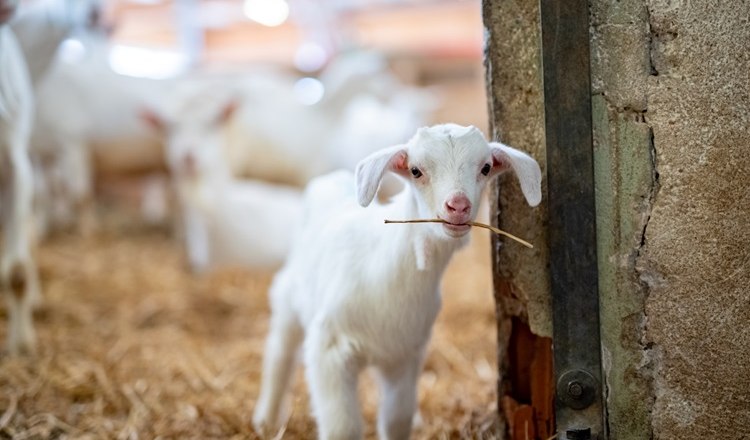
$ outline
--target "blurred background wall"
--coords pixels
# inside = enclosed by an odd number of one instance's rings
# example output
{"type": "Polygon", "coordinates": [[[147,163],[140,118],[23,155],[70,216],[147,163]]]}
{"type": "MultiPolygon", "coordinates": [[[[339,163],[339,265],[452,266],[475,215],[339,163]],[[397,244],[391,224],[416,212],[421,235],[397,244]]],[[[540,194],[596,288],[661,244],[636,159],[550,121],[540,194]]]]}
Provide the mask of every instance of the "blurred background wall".
{"type": "Polygon", "coordinates": [[[367,49],[383,54],[392,70],[404,81],[413,85],[432,86],[441,101],[434,120],[476,125],[486,132],[487,122],[483,85],[482,52],[483,33],[479,1],[472,0],[447,1],[443,0],[250,0],[244,1],[208,0],[161,1],[157,0],[105,1],[107,18],[115,26],[111,37],[113,44],[112,65],[123,73],[143,76],[162,77],[190,70],[209,72],[239,72],[270,66],[280,67],[304,76],[315,76],[329,61],[342,53],[357,49],[367,49]]]}

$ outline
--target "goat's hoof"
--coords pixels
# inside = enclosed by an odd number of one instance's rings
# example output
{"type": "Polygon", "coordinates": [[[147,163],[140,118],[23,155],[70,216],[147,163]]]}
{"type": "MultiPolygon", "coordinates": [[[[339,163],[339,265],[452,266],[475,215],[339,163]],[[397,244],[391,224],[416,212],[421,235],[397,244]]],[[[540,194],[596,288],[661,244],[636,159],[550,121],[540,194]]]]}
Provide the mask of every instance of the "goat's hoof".
{"type": "Polygon", "coordinates": [[[26,271],[21,263],[15,263],[11,268],[10,273],[9,271],[7,282],[11,292],[18,300],[22,299],[26,293],[28,282],[26,271]]]}
{"type": "Polygon", "coordinates": [[[416,411],[413,417],[412,422],[412,428],[414,429],[418,429],[423,428],[425,424],[422,416],[420,411],[416,411]]]}
{"type": "Polygon", "coordinates": [[[272,438],[276,431],[274,428],[274,424],[267,420],[266,414],[260,414],[257,410],[253,416],[252,422],[253,428],[256,434],[261,438],[272,438]]]}
{"type": "Polygon", "coordinates": [[[9,354],[13,357],[22,356],[33,356],[37,354],[35,339],[33,336],[28,336],[17,340],[10,340],[8,343],[8,350],[9,354]]]}
{"type": "Polygon", "coordinates": [[[41,294],[37,288],[30,293],[31,298],[30,300],[31,306],[33,311],[37,311],[44,310],[43,305],[44,307],[44,300],[41,294]]]}

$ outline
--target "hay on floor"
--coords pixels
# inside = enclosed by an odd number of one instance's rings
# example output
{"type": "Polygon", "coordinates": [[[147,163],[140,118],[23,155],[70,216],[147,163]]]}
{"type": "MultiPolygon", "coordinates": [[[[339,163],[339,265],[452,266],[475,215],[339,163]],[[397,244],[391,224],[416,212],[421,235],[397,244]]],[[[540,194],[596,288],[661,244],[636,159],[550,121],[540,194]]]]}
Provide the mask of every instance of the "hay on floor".
{"type": "MultiPolygon", "coordinates": [[[[104,225],[96,237],[84,239],[74,235],[59,236],[42,245],[38,256],[45,296],[43,307],[35,314],[40,349],[36,357],[12,359],[0,356],[0,438],[112,438],[123,439],[182,438],[255,438],[249,421],[258,389],[262,355],[269,314],[266,293],[272,274],[227,269],[201,277],[187,273],[178,244],[163,231],[143,228],[115,228],[104,225]]],[[[494,438],[496,371],[494,305],[492,300],[487,231],[474,231],[473,244],[455,257],[443,285],[444,304],[433,337],[420,385],[420,407],[424,423],[412,437],[424,439],[445,438],[494,438]]],[[[302,374],[298,374],[292,400],[292,412],[283,439],[314,438],[314,423],[310,416],[302,374]]],[[[377,395],[373,381],[364,376],[360,394],[365,410],[368,438],[375,438],[374,419],[377,395]]],[[[0,334],[4,341],[6,327],[3,307],[0,334]]]]}

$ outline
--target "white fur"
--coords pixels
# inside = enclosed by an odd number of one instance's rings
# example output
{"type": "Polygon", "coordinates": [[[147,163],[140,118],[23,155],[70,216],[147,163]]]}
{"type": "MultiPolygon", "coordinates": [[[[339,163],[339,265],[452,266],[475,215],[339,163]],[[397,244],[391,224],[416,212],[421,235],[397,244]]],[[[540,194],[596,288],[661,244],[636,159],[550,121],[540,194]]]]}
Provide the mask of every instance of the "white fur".
{"type": "Polygon", "coordinates": [[[291,246],[291,238],[301,210],[301,197],[299,191],[257,181],[230,179],[213,179],[207,176],[197,187],[186,188],[190,183],[179,183],[178,193],[185,235],[185,243],[191,269],[197,272],[223,266],[237,266],[249,268],[278,268],[286,257],[291,246]],[[200,194],[186,194],[186,192],[197,192],[200,194]]]}
{"type": "Polygon", "coordinates": [[[228,128],[226,141],[234,172],[238,175],[301,186],[305,185],[312,178],[340,168],[353,169],[359,159],[381,147],[405,139],[426,121],[433,103],[425,92],[402,84],[380,64],[350,62],[346,55],[342,60],[333,62],[320,76],[326,90],[323,99],[314,105],[303,105],[293,92],[294,78],[277,75],[265,77],[257,75],[234,84],[241,105],[228,128]]]}
{"type": "MultiPolygon", "coordinates": [[[[44,236],[48,230],[74,223],[73,217],[80,216],[81,229],[90,230],[94,220],[91,199],[92,185],[89,152],[84,143],[88,127],[125,126],[127,123],[105,124],[94,116],[107,115],[106,111],[90,111],[90,102],[82,91],[106,82],[92,64],[78,60],[77,68],[88,73],[89,77],[79,78],[65,70],[65,64],[58,55],[58,46],[78,30],[89,35],[100,32],[101,25],[101,0],[46,0],[29,3],[23,6],[11,24],[27,63],[30,77],[37,96],[36,114],[30,149],[34,172],[35,190],[34,218],[37,222],[38,235],[44,236]]],[[[118,90],[117,85],[106,84],[103,90],[118,90]]],[[[100,93],[94,98],[106,101],[106,97],[100,93]]],[[[107,105],[114,105],[110,100],[107,105]]]]}
{"type": "Polygon", "coordinates": [[[35,340],[32,317],[32,303],[38,299],[38,276],[31,249],[33,241],[31,223],[31,214],[33,190],[32,169],[28,153],[28,145],[33,118],[34,104],[31,84],[25,62],[11,29],[5,24],[0,23],[0,175],[2,179],[2,207],[4,236],[2,254],[0,261],[0,276],[8,303],[9,326],[8,335],[8,349],[12,355],[22,351],[33,351],[35,340]]]}
{"type": "Polygon", "coordinates": [[[37,85],[45,75],[53,63],[59,44],[76,29],[81,29],[86,26],[99,24],[90,22],[92,18],[98,16],[101,8],[101,0],[46,0],[27,3],[10,25],[17,38],[21,49],[26,60],[32,84],[37,85]]]}
{"type": "Polygon", "coordinates": [[[59,58],[37,88],[38,103],[37,120],[32,138],[32,152],[47,183],[39,188],[37,198],[42,201],[48,200],[54,203],[41,203],[39,209],[50,229],[76,225],[84,232],[94,228],[93,197],[94,175],[116,175],[158,172],[164,168],[162,141],[140,118],[141,110],[166,100],[171,90],[171,84],[160,80],[127,77],[114,72],[108,64],[109,44],[102,36],[92,33],[79,35],[86,48],[84,58],[72,61],[59,58]]]}
{"type": "Polygon", "coordinates": [[[80,35],[88,50],[86,58],[71,63],[59,59],[39,86],[39,109],[32,142],[34,154],[44,166],[37,167],[45,175],[39,181],[38,199],[51,201],[40,205],[40,211],[56,209],[39,217],[52,228],[78,224],[83,230],[90,229],[93,179],[94,169],[97,175],[152,172],[161,170],[164,165],[162,145],[157,136],[138,117],[144,108],[158,109],[184,97],[171,95],[174,88],[205,96],[206,90],[222,96],[232,93],[239,107],[221,134],[231,171],[236,176],[304,187],[311,178],[339,168],[353,169],[357,160],[382,145],[402,139],[424,123],[431,108],[431,101],[424,92],[400,84],[378,63],[334,62],[322,77],[327,91],[322,101],[314,105],[303,105],[293,91],[296,78],[277,72],[257,71],[239,78],[231,76],[194,75],[170,81],[127,77],[114,73],[107,63],[109,48],[99,37],[80,35]]]}
{"type": "Polygon", "coordinates": [[[268,432],[279,427],[283,394],[287,389],[297,350],[304,340],[304,359],[312,406],[321,439],[361,439],[363,430],[357,395],[357,376],[364,367],[374,366],[379,375],[382,394],[378,418],[378,432],[381,439],[408,439],[417,405],[416,387],[430,333],[441,304],[439,289],[442,274],[454,251],[466,243],[468,228],[431,224],[384,225],[383,219],[458,218],[447,211],[446,201],[460,193],[473,204],[463,222],[474,220],[483,188],[492,176],[510,168],[516,172],[528,201],[534,206],[541,195],[541,174],[537,163],[530,157],[507,146],[489,145],[477,128],[447,124],[422,129],[406,144],[380,150],[358,163],[355,176],[343,170],[313,180],[306,191],[304,223],[287,262],[276,277],[270,291],[272,315],[264,363],[263,381],[253,420],[257,430],[268,432]],[[370,205],[385,171],[393,171],[407,182],[405,190],[388,203],[370,205]],[[480,171],[484,165],[491,164],[493,173],[485,177],[480,171]],[[410,168],[417,167],[423,174],[419,179],[411,176],[410,168]]]}
{"type": "Polygon", "coordinates": [[[226,160],[220,134],[222,126],[232,109],[222,106],[222,101],[206,96],[190,96],[183,101],[177,101],[175,109],[168,110],[170,115],[160,117],[167,140],[167,161],[176,188],[182,216],[188,260],[193,271],[201,271],[219,266],[233,265],[254,268],[278,268],[286,257],[291,245],[292,236],[301,215],[302,199],[299,190],[234,177],[226,160]]]}

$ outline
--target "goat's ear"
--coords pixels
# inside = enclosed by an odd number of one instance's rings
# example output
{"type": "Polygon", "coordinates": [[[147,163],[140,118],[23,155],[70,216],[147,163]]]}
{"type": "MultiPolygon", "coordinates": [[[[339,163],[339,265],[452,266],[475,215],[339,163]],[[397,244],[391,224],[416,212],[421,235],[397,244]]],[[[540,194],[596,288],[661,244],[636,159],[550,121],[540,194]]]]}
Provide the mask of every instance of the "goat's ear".
{"type": "Polygon", "coordinates": [[[359,162],[355,170],[356,190],[359,204],[364,207],[368,206],[374,198],[384,174],[386,170],[392,171],[401,174],[405,174],[408,166],[406,149],[404,145],[398,145],[377,151],[359,162]]]}
{"type": "Polygon", "coordinates": [[[498,142],[490,142],[489,144],[492,154],[493,160],[492,175],[497,175],[509,169],[514,171],[518,179],[522,191],[529,205],[533,207],[538,205],[541,201],[541,171],[537,161],[525,153],[498,142]]]}
{"type": "Polygon", "coordinates": [[[222,125],[230,121],[233,116],[236,112],[239,107],[239,102],[235,99],[231,99],[224,104],[221,108],[217,119],[217,123],[222,125]]]}
{"type": "Polygon", "coordinates": [[[160,134],[165,134],[166,130],[166,123],[163,117],[158,114],[154,109],[146,108],[140,109],[139,118],[155,131],[160,134]]]}

